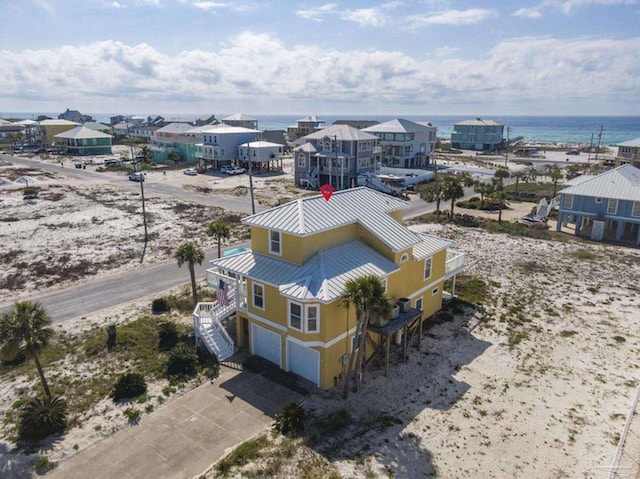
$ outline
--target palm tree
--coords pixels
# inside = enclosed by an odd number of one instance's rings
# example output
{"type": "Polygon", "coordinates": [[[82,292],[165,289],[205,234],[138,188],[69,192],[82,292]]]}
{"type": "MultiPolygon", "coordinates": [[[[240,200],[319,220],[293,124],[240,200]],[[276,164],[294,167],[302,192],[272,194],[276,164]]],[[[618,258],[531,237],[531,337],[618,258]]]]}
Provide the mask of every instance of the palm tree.
{"type": "Polygon", "coordinates": [[[209,224],[207,228],[207,235],[215,237],[217,241],[218,257],[219,259],[221,256],[221,244],[222,240],[227,240],[230,236],[230,226],[226,223],[222,221],[216,221],[209,224]]]}
{"type": "Polygon", "coordinates": [[[464,197],[464,191],[461,180],[459,178],[452,176],[445,178],[442,187],[443,195],[443,199],[447,200],[451,200],[450,218],[453,218],[455,202],[458,199],[464,197]]]}
{"type": "Polygon", "coordinates": [[[504,183],[504,179],[506,179],[510,177],[511,176],[509,170],[503,167],[499,167],[494,173],[494,178],[498,180],[502,186],[504,183]]]}
{"type": "Polygon", "coordinates": [[[147,145],[141,145],[139,149],[139,155],[143,157],[145,162],[149,161],[151,159],[152,155],[150,147],[147,145]]]}
{"type": "Polygon", "coordinates": [[[48,344],[54,333],[50,328],[51,320],[44,306],[40,302],[22,301],[14,303],[11,309],[3,313],[0,319],[0,344],[4,348],[14,348],[33,358],[45,393],[48,399],[52,398],[39,358],[41,352],[48,344]]]}
{"type": "Polygon", "coordinates": [[[195,272],[195,263],[201,264],[204,259],[204,253],[194,242],[188,242],[179,246],[174,255],[174,257],[177,261],[180,268],[186,262],[188,265],[191,281],[192,291],[194,302],[194,307],[198,304],[195,272]]]}
{"type": "Polygon", "coordinates": [[[502,219],[502,212],[506,198],[506,192],[503,187],[500,189],[496,189],[493,196],[494,200],[498,200],[499,210],[498,222],[501,223],[502,219]]]}
{"type": "Polygon", "coordinates": [[[515,190],[516,195],[518,193],[518,189],[519,181],[525,179],[527,175],[524,171],[520,170],[515,172],[514,172],[512,176],[516,179],[515,190]]]}
{"type": "Polygon", "coordinates": [[[557,191],[557,186],[558,182],[563,176],[561,169],[556,165],[547,165],[545,168],[547,172],[547,176],[551,178],[554,186],[552,198],[555,198],[557,191]]]}
{"type": "Polygon", "coordinates": [[[349,359],[349,364],[344,379],[343,397],[347,398],[349,386],[349,380],[353,379],[354,390],[357,390],[358,385],[362,380],[362,375],[364,367],[365,355],[366,333],[369,322],[377,317],[382,317],[390,313],[391,305],[384,293],[384,287],[377,276],[370,275],[347,281],[342,297],[343,306],[355,306],[356,322],[355,341],[349,359]]]}
{"type": "Polygon", "coordinates": [[[493,190],[492,184],[484,182],[480,180],[476,180],[474,183],[474,192],[480,194],[481,198],[481,207],[484,207],[484,197],[490,195],[493,190]]]}
{"type": "Polygon", "coordinates": [[[526,171],[528,179],[529,179],[533,182],[535,182],[537,178],[538,174],[538,173],[537,169],[533,166],[530,166],[526,171]]]}

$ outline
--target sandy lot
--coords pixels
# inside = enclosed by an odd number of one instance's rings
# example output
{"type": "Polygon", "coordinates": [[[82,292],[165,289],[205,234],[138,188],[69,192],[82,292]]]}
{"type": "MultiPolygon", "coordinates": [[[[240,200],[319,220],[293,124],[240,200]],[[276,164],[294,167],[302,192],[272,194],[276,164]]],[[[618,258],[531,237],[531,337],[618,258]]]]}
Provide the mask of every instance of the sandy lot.
{"type": "MultiPolygon", "coordinates": [[[[539,241],[491,234],[478,230],[436,225],[419,225],[411,228],[455,239],[457,249],[468,252],[466,274],[483,278],[490,284],[482,322],[468,313],[431,329],[422,341],[422,353],[412,349],[407,362],[395,365],[387,379],[380,369],[369,375],[365,389],[348,397],[347,406],[359,424],[371,424],[370,418],[392,416],[402,422],[373,435],[352,426],[342,437],[344,453],[333,459],[345,477],[426,477],[432,474],[445,478],[599,478],[611,462],[640,373],[634,359],[640,351],[640,301],[636,279],[640,276],[640,252],[636,249],[588,244],[539,241]]],[[[315,397],[306,406],[323,412],[344,407],[343,400],[315,397]]]]}

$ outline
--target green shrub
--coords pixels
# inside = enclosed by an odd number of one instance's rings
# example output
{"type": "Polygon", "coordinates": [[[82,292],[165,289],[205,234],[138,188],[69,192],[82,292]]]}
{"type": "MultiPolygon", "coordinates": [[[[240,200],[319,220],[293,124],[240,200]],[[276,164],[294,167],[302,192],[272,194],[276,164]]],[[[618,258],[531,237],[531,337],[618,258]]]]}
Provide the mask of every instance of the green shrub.
{"type": "Polygon", "coordinates": [[[158,327],[159,341],[159,349],[162,351],[166,351],[170,350],[178,344],[179,340],[179,334],[177,326],[171,322],[161,322],[158,327]]]}
{"type": "Polygon", "coordinates": [[[147,388],[145,380],[141,374],[135,373],[128,373],[121,375],[114,385],[113,389],[110,396],[116,403],[118,400],[133,398],[141,395],[145,393],[147,388]]]}
{"type": "Polygon", "coordinates": [[[193,377],[197,372],[197,367],[198,361],[195,349],[192,347],[184,345],[178,345],[169,352],[169,356],[167,364],[167,375],[177,377],[179,380],[187,377],[193,377]]]}
{"type": "Polygon", "coordinates": [[[50,435],[63,432],[66,426],[67,406],[66,401],[60,397],[55,396],[51,398],[45,397],[30,398],[25,402],[20,413],[18,429],[18,436],[20,440],[24,440],[35,441],[43,439],[50,435]]]}
{"type": "Polygon", "coordinates": [[[225,457],[218,462],[215,467],[216,471],[226,477],[231,471],[232,467],[241,467],[253,461],[261,456],[262,451],[268,444],[268,440],[263,436],[258,437],[247,441],[241,444],[225,457]]]}
{"type": "Polygon", "coordinates": [[[53,469],[56,465],[56,463],[51,461],[47,456],[41,456],[34,462],[34,468],[39,475],[45,474],[47,472],[53,469]]]}
{"type": "Polygon", "coordinates": [[[277,414],[274,425],[274,429],[284,435],[295,436],[300,434],[304,428],[304,423],[306,416],[305,410],[301,406],[294,402],[286,404],[277,414]]]}
{"type": "Polygon", "coordinates": [[[166,298],[157,298],[152,301],[152,313],[155,314],[159,314],[167,312],[171,311],[170,310],[169,304],[166,298]]]}
{"type": "Polygon", "coordinates": [[[132,407],[129,407],[123,411],[124,416],[127,418],[129,423],[132,424],[138,424],[140,417],[141,412],[137,409],[132,407]]]}

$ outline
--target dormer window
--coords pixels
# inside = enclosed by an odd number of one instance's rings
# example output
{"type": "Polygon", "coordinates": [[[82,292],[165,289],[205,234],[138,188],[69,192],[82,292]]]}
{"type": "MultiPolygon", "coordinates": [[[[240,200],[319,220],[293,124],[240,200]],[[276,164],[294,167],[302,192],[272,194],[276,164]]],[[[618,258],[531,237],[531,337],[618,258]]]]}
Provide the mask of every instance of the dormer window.
{"type": "Polygon", "coordinates": [[[278,231],[270,230],[269,235],[269,250],[271,254],[281,255],[281,233],[278,231]]]}
{"type": "Polygon", "coordinates": [[[409,254],[405,252],[406,253],[403,253],[400,259],[400,264],[402,264],[408,261],[409,259],[409,254]]]}

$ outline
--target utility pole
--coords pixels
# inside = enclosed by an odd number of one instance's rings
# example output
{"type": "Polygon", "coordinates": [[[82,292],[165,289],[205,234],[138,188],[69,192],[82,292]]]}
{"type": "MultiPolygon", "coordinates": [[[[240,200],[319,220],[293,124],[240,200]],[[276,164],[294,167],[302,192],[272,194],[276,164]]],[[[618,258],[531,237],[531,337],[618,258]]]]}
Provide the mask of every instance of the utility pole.
{"type": "MultiPolygon", "coordinates": [[[[140,182],[141,192],[142,208],[144,231],[144,236],[145,250],[148,240],[148,231],[147,226],[145,204],[144,187],[145,175],[141,172],[140,182]]],[[[129,124],[127,122],[127,131],[131,152],[131,159],[133,167],[133,171],[136,172],[136,164],[132,141],[129,128],[129,124]]],[[[144,258],[144,252],[141,261],[142,262],[144,258]]]]}
{"type": "Polygon", "coordinates": [[[505,167],[508,167],[508,159],[509,143],[509,139],[510,127],[507,126],[507,137],[505,153],[505,167]]]}
{"type": "Polygon", "coordinates": [[[592,131],[590,145],[588,154],[587,167],[587,171],[589,170],[591,154],[593,149],[593,142],[594,134],[592,131]]]}
{"type": "Polygon", "coordinates": [[[247,153],[249,161],[249,173],[250,193],[252,212],[252,214],[255,214],[254,192],[253,188],[252,175],[252,162],[250,154],[250,140],[247,144],[247,153]]]}
{"type": "Polygon", "coordinates": [[[604,129],[604,125],[601,125],[599,134],[598,135],[598,142],[596,150],[595,158],[594,159],[594,163],[597,163],[599,150],[601,143],[602,134],[604,129]]]}

